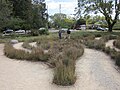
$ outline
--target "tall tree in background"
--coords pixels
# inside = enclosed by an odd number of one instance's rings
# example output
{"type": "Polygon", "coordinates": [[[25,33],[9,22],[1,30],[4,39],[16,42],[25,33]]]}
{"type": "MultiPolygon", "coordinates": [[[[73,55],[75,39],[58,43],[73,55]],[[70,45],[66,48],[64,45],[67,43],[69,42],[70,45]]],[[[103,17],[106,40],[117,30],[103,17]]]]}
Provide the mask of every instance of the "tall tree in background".
{"type": "Polygon", "coordinates": [[[0,30],[6,28],[10,28],[14,30],[21,29],[26,29],[24,30],[32,28],[37,29],[41,27],[45,27],[48,19],[48,14],[46,12],[46,7],[45,0],[0,0],[0,30]]]}
{"type": "Polygon", "coordinates": [[[46,8],[45,0],[33,0],[33,27],[36,28],[45,27],[47,22],[48,16],[48,14],[46,12],[47,9],[46,8]]]}
{"type": "Polygon", "coordinates": [[[28,22],[32,21],[31,20],[32,12],[32,5],[31,0],[10,0],[8,1],[12,1],[11,2],[13,6],[13,16],[24,20],[28,22]]]}
{"type": "Polygon", "coordinates": [[[98,13],[102,13],[104,16],[108,26],[109,30],[109,32],[112,32],[112,29],[115,24],[117,21],[119,17],[120,13],[120,0],[78,0],[78,3],[81,8],[85,8],[83,10],[88,13],[92,11],[93,12],[98,13]]]}
{"type": "Polygon", "coordinates": [[[50,15],[51,21],[51,23],[54,28],[72,28],[75,21],[70,17],[67,17],[67,15],[62,13],[57,13],[55,14],[51,16],[50,15]]]}
{"type": "Polygon", "coordinates": [[[60,28],[61,27],[62,29],[63,25],[63,21],[67,16],[65,14],[61,13],[57,13],[53,15],[52,14],[51,19],[55,28],[60,28]]]}
{"type": "Polygon", "coordinates": [[[10,5],[10,2],[7,0],[0,0],[0,30],[4,28],[8,23],[9,22],[12,11],[12,9],[10,5]]]}

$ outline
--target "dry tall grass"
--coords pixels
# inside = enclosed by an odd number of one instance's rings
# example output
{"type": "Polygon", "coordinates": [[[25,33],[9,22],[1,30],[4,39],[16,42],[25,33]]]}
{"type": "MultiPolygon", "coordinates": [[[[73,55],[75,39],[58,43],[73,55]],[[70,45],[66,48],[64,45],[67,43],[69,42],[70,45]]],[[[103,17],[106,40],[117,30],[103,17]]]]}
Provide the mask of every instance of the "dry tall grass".
{"type": "Polygon", "coordinates": [[[118,37],[114,42],[113,44],[116,48],[120,49],[120,37],[118,37]]]}

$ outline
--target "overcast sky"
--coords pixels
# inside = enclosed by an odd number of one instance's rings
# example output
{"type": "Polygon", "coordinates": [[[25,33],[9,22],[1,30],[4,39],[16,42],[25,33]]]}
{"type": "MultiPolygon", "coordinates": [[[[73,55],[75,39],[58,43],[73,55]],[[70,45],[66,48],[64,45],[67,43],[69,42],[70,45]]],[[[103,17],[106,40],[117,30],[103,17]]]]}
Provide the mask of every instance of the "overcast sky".
{"type": "Polygon", "coordinates": [[[48,12],[50,15],[54,15],[55,13],[59,13],[59,6],[61,3],[61,13],[67,14],[68,15],[76,13],[74,11],[75,7],[77,7],[77,0],[45,0],[48,7],[48,12]]]}

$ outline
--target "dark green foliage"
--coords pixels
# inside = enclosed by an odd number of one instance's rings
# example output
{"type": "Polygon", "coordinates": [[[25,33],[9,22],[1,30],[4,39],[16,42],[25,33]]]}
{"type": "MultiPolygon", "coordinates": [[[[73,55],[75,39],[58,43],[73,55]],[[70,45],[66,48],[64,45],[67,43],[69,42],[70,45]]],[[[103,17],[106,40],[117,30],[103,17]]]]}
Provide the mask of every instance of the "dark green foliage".
{"type": "Polygon", "coordinates": [[[41,27],[45,27],[46,25],[48,16],[46,12],[46,4],[43,2],[35,2],[39,0],[37,0],[35,1],[34,2],[32,10],[33,11],[32,15],[33,13],[33,18],[32,27],[38,29],[41,27]]]}
{"type": "Polygon", "coordinates": [[[79,27],[81,25],[85,25],[86,23],[85,19],[79,19],[78,21],[77,19],[76,27],[79,27]]]}
{"type": "Polygon", "coordinates": [[[43,30],[39,30],[39,34],[41,35],[45,34],[43,35],[48,35],[49,33],[47,29],[41,29],[43,30]]]}
{"type": "Polygon", "coordinates": [[[10,3],[6,0],[0,0],[0,31],[4,29],[10,20],[10,18],[12,11],[12,6],[11,8],[10,3]]]}
{"type": "Polygon", "coordinates": [[[13,16],[16,17],[17,17],[28,22],[31,22],[32,10],[32,5],[31,0],[8,0],[12,2],[11,3],[13,6],[13,16]]]}
{"type": "Polygon", "coordinates": [[[38,1],[40,0],[33,1],[29,0],[2,0],[0,4],[0,5],[2,8],[0,12],[0,19],[4,19],[5,20],[0,20],[1,21],[3,21],[0,24],[1,24],[1,28],[0,29],[3,28],[3,29],[6,28],[19,29],[23,29],[28,30],[32,28],[37,29],[41,27],[45,27],[46,26],[47,18],[48,15],[45,13],[46,9],[46,5],[43,0],[39,2],[38,1]],[[4,3],[2,2],[4,1],[4,3]],[[5,11],[7,12],[4,12],[5,11]]]}
{"type": "Polygon", "coordinates": [[[103,36],[99,33],[94,35],[96,36],[94,37],[99,37],[103,36]]]}
{"type": "Polygon", "coordinates": [[[39,36],[39,31],[36,29],[32,29],[31,31],[31,35],[34,36],[39,36]]]}
{"type": "Polygon", "coordinates": [[[15,30],[22,28],[23,25],[25,21],[21,20],[23,19],[17,18],[10,18],[10,19],[7,25],[6,24],[6,28],[9,28],[15,30]]]}

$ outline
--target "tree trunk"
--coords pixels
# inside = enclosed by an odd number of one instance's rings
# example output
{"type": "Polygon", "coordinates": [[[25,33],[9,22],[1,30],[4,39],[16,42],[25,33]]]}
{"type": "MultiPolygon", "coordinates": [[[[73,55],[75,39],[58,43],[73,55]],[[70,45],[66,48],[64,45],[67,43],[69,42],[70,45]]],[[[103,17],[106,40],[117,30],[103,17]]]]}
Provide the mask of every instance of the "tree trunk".
{"type": "Polygon", "coordinates": [[[112,32],[113,25],[109,24],[111,25],[108,25],[108,32],[112,32]]]}

